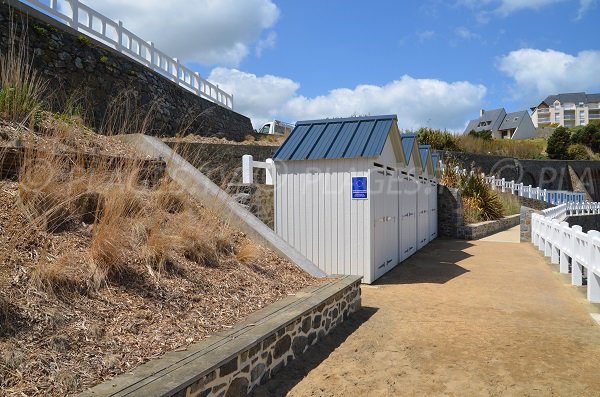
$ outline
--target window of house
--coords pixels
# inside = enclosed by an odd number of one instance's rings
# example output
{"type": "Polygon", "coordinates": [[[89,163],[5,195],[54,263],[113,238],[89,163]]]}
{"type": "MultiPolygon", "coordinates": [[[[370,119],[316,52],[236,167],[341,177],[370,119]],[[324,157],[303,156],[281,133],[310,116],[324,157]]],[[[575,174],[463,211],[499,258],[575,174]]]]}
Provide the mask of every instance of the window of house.
{"type": "Polygon", "coordinates": [[[560,113],[556,113],[555,116],[555,123],[560,123],[561,121],[561,117],[560,113]]]}
{"type": "Polygon", "coordinates": [[[559,101],[555,101],[554,103],[554,107],[555,109],[559,109],[561,106],[561,105],[559,101]]]}
{"type": "Polygon", "coordinates": [[[584,110],[580,110],[579,113],[579,124],[581,125],[585,124],[585,112],[584,110]]]}

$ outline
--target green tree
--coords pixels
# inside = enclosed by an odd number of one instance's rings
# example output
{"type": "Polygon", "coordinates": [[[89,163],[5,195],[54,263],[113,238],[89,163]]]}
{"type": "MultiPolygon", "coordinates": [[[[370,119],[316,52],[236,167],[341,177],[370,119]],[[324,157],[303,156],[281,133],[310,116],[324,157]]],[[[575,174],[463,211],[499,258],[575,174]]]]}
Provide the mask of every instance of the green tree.
{"type": "Polygon", "coordinates": [[[492,131],[490,130],[483,130],[479,131],[471,130],[469,133],[469,135],[474,136],[481,139],[488,140],[492,140],[492,131]]]}
{"type": "Polygon", "coordinates": [[[571,141],[571,135],[568,129],[564,128],[566,127],[558,126],[548,140],[547,147],[546,151],[550,159],[557,159],[564,160],[569,159],[568,151],[571,141]]]}
{"type": "Polygon", "coordinates": [[[597,153],[600,152],[600,124],[596,121],[591,121],[588,125],[581,127],[576,128],[572,135],[571,140],[573,144],[581,144],[593,149],[591,150],[597,153]]]}

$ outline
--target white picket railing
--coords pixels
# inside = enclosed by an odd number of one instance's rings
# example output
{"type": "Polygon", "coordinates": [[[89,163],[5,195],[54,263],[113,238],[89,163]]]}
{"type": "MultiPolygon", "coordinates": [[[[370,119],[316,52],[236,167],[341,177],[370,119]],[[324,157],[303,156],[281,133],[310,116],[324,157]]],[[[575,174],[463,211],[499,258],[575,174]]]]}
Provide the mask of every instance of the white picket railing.
{"type": "Polygon", "coordinates": [[[169,79],[175,83],[201,97],[233,110],[233,96],[227,93],[215,85],[202,78],[200,74],[182,65],[177,58],[172,58],[156,48],[152,42],[147,42],[124,27],[122,21],[113,21],[78,0],[64,0],[70,5],[70,10],[64,10],[60,7],[57,0],[49,0],[49,3],[36,0],[19,0],[22,4],[47,14],[59,21],[109,46],[169,79]]]}
{"type": "Polygon", "coordinates": [[[499,190],[503,192],[509,192],[516,195],[529,198],[545,201],[551,204],[556,205],[567,203],[583,203],[585,200],[585,194],[580,192],[574,192],[559,190],[549,190],[536,187],[535,188],[530,185],[525,185],[522,183],[516,183],[513,181],[506,181],[505,178],[497,178],[491,176],[486,178],[486,180],[495,190],[499,190]]]}
{"type": "MultiPolygon", "coordinates": [[[[535,188],[530,185],[526,185],[512,181],[506,181],[505,178],[497,178],[493,176],[487,176],[482,173],[481,175],[487,183],[491,185],[494,190],[498,190],[502,192],[508,192],[523,197],[544,201],[554,205],[559,205],[565,203],[585,203],[585,194],[580,192],[575,192],[559,190],[549,190],[536,187],[535,188]]],[[[468,171],[455,165],[454,170],[458,173],[464,175],[468,173],[473,174],[474,170],[468,171]]],[[[443,172],[445,165],[440,162],[440,168],[443,172]]]]}
{"type": "Polygon", "coordinates": [[[244,184],[250,184],[254,183],[253,172],[255,168],[262,169],[266,169],[266,178],[265,185],[273,185],[275,177],[275,166],[273,160],[269,158],[264,162],[254,161],[253,156],[249,155],[242,155],[242,180],[244,184]]]}
{"type": "Polygon", "coordinates": [[[569,203],[545,210],[540,214],[532,214],[531,226],[532,230],[532,243],[548,256],[553,264],[558,264],[561,273],[572,273],[571,281],[573,285],[582,286],[587,279],[587,299],[592,302],[600,302],[600,232],[593,230],[583,233],[581,226],[569,226],[567,222],[560,222],[567,215],[588,215],[600,213],[600,203],[591,203],[569,203]]]}

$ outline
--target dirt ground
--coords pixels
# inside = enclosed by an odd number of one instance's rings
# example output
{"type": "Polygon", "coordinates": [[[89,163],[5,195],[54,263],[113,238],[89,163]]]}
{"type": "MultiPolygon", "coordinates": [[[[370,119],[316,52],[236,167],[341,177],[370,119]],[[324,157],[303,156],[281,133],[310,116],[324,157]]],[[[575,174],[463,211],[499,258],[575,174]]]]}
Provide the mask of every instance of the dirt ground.
{"type": "Polygon", "coordinates": [[[515,244],[503,238],[494,241],[463,242],[438,239],[373,285],[363,287],[363,309],[320,344],[255,392],[255,396],[384,396],[417,395],[483,396],[599,396],[600,392],[600,328],[588,313],[597,309],[588,303],[580,288],[570,286],[568,279],[558,273],[531,244],[515,244]]]}

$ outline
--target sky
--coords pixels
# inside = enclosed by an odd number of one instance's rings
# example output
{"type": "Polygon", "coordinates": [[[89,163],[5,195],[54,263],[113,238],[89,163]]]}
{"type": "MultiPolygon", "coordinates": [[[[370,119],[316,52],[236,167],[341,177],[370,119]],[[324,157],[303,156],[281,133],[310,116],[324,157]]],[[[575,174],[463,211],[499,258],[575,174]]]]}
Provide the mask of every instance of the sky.
{"type": "Polygon", "coordinates": [[[470,119],[478,117],[479,109],[506,108],[508,112],[527,109],[540,103],[546,96],[562,92],[600,92],[600,0],[425,0],[419,1],[279,0],[88,0],[87,4],[109,17],[123,21],[124,26],[193,69],[234,96],[234,110],[251,118],[256,129],[272,118],[295,123],[299,120],[358,115],[397,114],[400,129],[426,127],[462,131],[470,119]]]}

